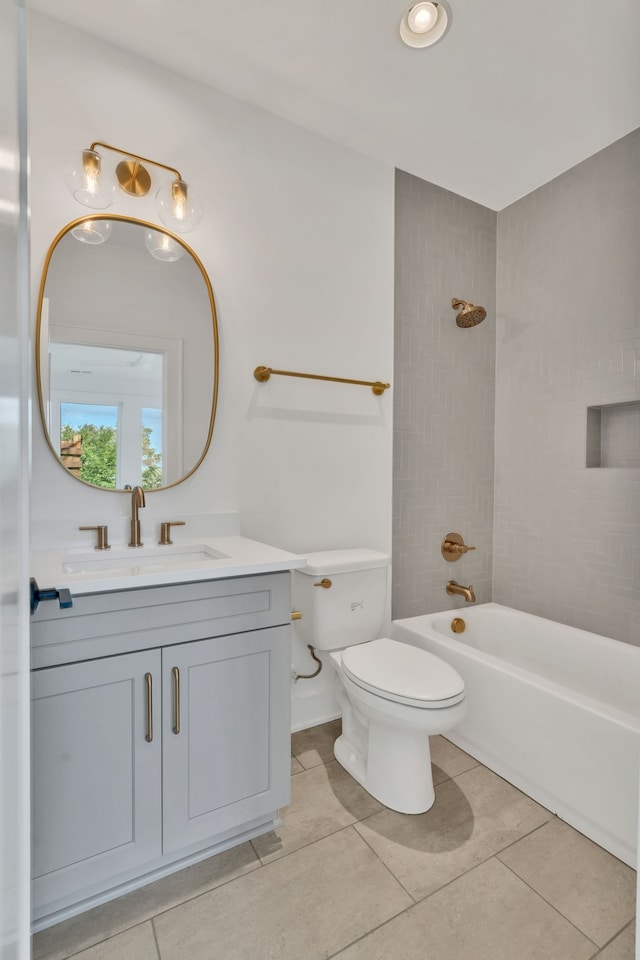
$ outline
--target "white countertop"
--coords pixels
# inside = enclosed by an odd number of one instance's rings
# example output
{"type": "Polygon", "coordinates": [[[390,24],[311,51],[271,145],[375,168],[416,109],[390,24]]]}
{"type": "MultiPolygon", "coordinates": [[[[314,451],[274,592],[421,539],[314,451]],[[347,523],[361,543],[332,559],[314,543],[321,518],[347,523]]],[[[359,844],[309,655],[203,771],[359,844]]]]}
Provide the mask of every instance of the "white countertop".
{"type": "Polygon", "coordinates": [[[240,536],[220,536],[176,541],[172,546],[146,545],[139,548],[115,546],[106,551],[56,548],[34,551],[31,556],[30,575],[36,578],[40,588],[67,588],[73,595],[106,592],[144,587],[251,575],[296,569],[306,565],[304,557],[240,536]]]}

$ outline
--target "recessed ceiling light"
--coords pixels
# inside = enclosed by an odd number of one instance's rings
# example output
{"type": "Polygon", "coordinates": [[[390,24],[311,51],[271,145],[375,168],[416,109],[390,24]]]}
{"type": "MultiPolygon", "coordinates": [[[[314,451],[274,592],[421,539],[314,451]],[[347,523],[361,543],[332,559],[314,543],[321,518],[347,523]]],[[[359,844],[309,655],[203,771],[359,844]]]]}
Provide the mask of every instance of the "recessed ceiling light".
{"type": "Polygon", "coordinates": [[[436,2],[432,0],[432,2],[420,2],[410,7],[400,23],[400,36],[406,45],[416,48],[420,48],[432,45],[442,38],[446,32],[449,21],[449,15],[442,2],[436,2]]]}

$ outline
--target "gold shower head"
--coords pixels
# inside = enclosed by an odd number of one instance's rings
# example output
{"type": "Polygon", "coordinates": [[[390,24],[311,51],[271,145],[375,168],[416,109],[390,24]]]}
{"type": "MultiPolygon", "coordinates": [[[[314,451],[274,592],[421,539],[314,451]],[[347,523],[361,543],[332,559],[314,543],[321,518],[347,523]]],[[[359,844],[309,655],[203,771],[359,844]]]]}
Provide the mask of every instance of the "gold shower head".
{"type": "Polygon", "coordinates": [[[459,327],[464,328],[472,327],[483,321],[486,317],[486,311],[482,306],[478,306],[466,301],[453,298],[451,302],[452,308],[456,309],[461,306],[462,308],[456,318],[456,322],[459,327]]]}

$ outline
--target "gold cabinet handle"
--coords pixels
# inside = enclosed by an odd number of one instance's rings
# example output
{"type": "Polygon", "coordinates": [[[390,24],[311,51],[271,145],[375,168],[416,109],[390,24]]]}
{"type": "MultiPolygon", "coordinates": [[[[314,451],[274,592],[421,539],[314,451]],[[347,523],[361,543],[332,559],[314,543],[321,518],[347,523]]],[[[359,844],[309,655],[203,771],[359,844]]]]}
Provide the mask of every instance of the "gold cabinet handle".
{"type": "Polygon", "coordinates": [[[173,733],[177,735],[180,734],[180,673],[178,667],[173,667],[172,672],[174,691],[174,721],[172,729],[173,733]]]}
{"type": "Polygon", "coordinates": [[[302,619],[302,612],[300,611],[292,611],[291,614],[291,620],[294,621],[302,619]]]}
{"type": "Polygon", "coordinates": [[[321,587],[327,589],[332,588],[332,582],[329,578],[324,578],[318,582],[313,584],[314,587],[321,587]]]}
{"type": "Polygon", "coordinates": [[[144,677],[146,686],[146,731],[145,740],[148,742],[152,742],[153,738],[153,705],[152,682],[152,677],[151,673],[147,672],[144,677]]]}

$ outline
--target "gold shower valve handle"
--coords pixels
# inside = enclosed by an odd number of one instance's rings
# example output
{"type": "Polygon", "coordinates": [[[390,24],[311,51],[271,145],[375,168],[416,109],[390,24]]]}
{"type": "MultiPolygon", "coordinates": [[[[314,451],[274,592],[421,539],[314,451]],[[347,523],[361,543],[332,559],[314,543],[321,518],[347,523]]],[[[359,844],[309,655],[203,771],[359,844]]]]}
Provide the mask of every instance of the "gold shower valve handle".
{"type": "Polygon", "coordinates": [[[322,580],[313,584],[314,587],[321,587],[325,589],[328,589],[332,587],[332,581],[327,578],[323,578],[322,580]]]}
{"type": "Polygon", "coordinates": [[[441,544],[441,551],[443,558],[449,562],[455,562],[464,554],[477,548],[474,546],[469,546],[465,545],[464,540],[460,534],[454,532],[446,535],[441,544]]]}

